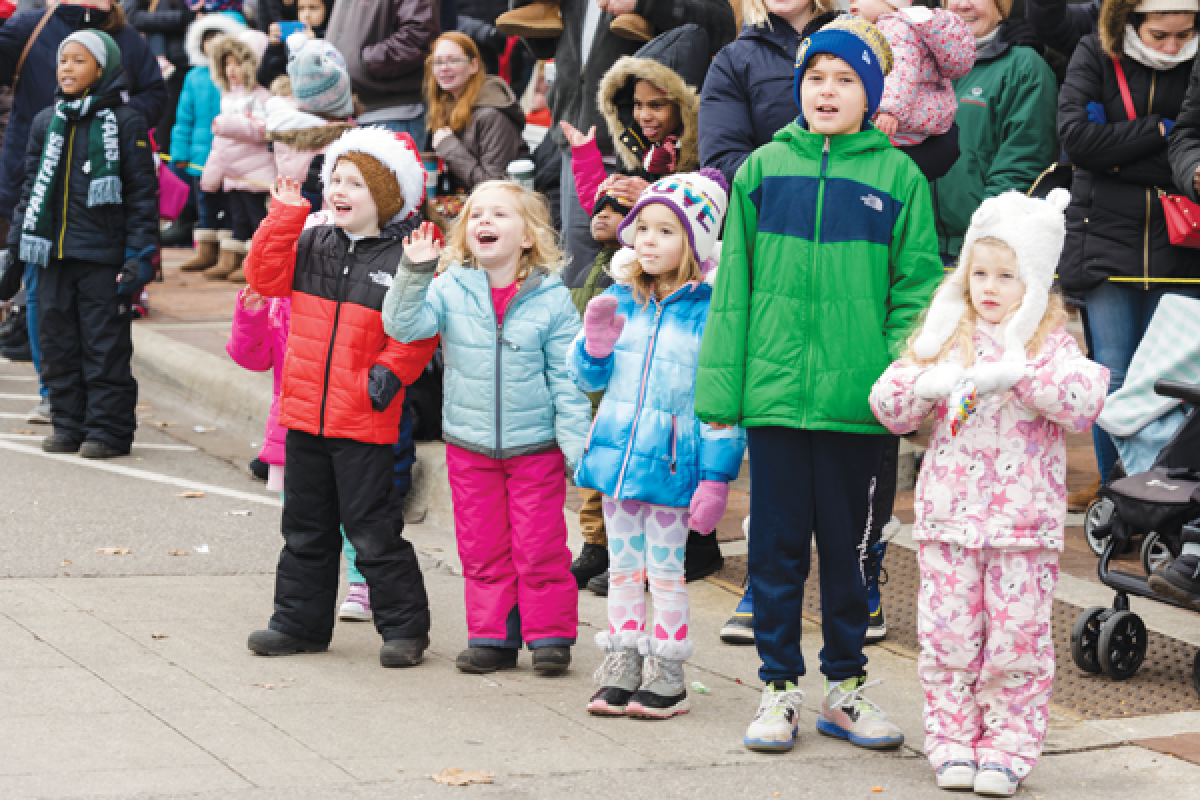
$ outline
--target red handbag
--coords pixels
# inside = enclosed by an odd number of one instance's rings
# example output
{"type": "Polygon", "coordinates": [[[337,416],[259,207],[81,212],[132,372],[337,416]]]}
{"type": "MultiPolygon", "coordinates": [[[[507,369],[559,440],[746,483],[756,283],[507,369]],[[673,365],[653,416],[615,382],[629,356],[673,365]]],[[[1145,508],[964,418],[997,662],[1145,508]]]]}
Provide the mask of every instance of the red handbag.
{"type": "MultiPolygon", "coordinates": [[[[1174,246],[1200,248],[1200,206],[1185,196],[1169,194],[1156,187],[1163,211],[1170,242],[1174,246]]],[[[1137,116],[1125,74],[1118,58],[1114,57],[1113,62],[1120,92],[1128,119],[1132,121],[1137,116]]]]}

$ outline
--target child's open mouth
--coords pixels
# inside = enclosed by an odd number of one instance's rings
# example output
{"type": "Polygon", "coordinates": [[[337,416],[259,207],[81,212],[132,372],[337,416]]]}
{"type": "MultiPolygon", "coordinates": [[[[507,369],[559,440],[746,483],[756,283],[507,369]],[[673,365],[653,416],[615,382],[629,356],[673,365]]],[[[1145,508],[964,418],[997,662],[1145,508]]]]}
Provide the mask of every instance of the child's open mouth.
{"type": "Polygon", "coordinates": [[[818,105],[816,109],[818,113],[833,115],[837,114],[839,110],[837,106],[826,104],[818,105]]]}
{"type": "Polygon", "coordinates": [[[335,212],[341,214],[350,213],[353,209],[351,205],[347,203],[337,202],[333,202],[333,208],[335,212]]]}
{"type": "Polygon", "coordinates": [[[498,241],[498,237],[495,233],[488,231],[482,231],[477,234],[477,240],[480,245],[493,244],[498,241]]]}

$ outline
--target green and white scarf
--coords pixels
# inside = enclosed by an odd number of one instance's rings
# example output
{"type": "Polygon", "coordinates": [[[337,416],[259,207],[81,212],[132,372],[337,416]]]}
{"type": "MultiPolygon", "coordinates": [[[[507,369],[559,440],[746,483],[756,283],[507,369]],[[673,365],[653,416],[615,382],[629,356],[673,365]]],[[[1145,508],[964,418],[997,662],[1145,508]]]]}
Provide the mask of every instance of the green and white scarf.
{"type": "Polygon", "coordinates": [[[53,246],[53,210],[49,207],[67,145],[66,130],[69,123],[78,123],[90,116],[94,118],[88,132],[88,159],[84,169],[90,179],[87,207],[122,203],[122,188],[120,174],[120,152],[118,123],[112,107],[124,101],[119,93],[110,92],[71,99],[60,97],[55,102],[55,111],[48,129],[41,157],[28,201],[22,228],[19,257],[23,261],[46,266],[53,246]]]}

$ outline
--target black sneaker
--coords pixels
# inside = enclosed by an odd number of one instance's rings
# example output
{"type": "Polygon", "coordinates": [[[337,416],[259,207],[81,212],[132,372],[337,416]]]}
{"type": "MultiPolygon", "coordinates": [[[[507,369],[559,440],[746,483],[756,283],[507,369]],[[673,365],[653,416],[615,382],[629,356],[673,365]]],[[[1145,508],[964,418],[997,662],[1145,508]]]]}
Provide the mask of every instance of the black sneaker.
{"type": "Polygon", "coordinates": [[[94,440],[89,440],[84,442],[82,446],[79,450],[81,457],[92,459],[105,459],[129,455],[130,449],[127,447],[123,449],[115,447],[105,442],[94,440]]]}
{"type": "Polygon", "coordinates": [[[1189,554],[1182,554],[1169,564],[1158,568],[1149,578],[1149,585],[1159,595],[1169,598],[1194,610],[1200,611],[1200,557],[1189,554]]]}
{"type": "Polygon", "coordinates": [[[426,636],[413,639],[397,639],[385,641],[380,650],[380,664],[386,668],[398,668],[415,666],[421,663],[425,650],[429,647],[430,639],[426,636]]]}
{"type": "Polygon", "coordinates": [[[41,445],[44,452],[50,453],[71,454],[80,451],[80,442],[72,438],[65,434],[56,433],[44,438],[41,445]]]}
{"type": "Polygon", "coordinates": [[[23,341],[16,345],[4,346],[0,346],[0,355],[12,362],[32,362],[32,352],[31,345],[27,337],[23,341]]]}
{"type": "Polygon", "coordinates": [[[865,639],[865,644],[869,645],[878,643],[886,639],[887,633],[886,621],[881,600],[878,600],[879,604],[871,611],[869,618],[868,626],[865,639]]]}
{"type": "Polygon", "coordinates": [[[748,586],[733,614],[721,629],[719,636],[724,643],[735,645],[755,645],[753,622],[753,603],[751,590],[748,586]]]}
{"type": "Polygon", "coordinates": [[[585,543],[579,555],[571,564],[571,571],[577,582],[577,587],[581,589],[586,587],[591,579],[606,571],[609,565],[609,557],[607,547],[603,545],[585,543]]]}
{"type": "Polygon", "coordinates": [[[269,629],[254,631],[248,638],[247,645],[249,649],[258,655],[265,656],[282,656],[303,653],[314,653],[323,652],[328,649],[328,644],[323,644],[312,642],[269,629]]]}
{"type": "Polygon", "coordinates": [[[609,583],[609,574],[607,570],[589,580],[586,587],[595,594],[599,596],[606,597],[608,593],[609,583]]]}
{"type": "Polygon", "coordinates": [[[517,665],[518,650],[514,648],[479,646],[472,646],[461,652],[456,661],[456,667],[462,672],[472,674],[485,674],[501,670],[515,669],[517,665]]]}
{"type": "Polygon", "coordinates": [[[269,475],[269,465],[257,458],[248,463],[248,468],[253,477],[258,481],[267,482],[269,475]]]}
{"type": "Polygon", "coordinates": [[[716,573],[723,567],[724,561],[715,534],[703,535],[693,531],[689,531],[685,554],[685,580],[690,583],[707,577],[716,573]]]}
{"type": "Polygon", "coordinates": [[[571,662],[571,651],[569,646],[552,646],[538,648],[533,651],[532,661],[534,670],[544,676],[556,676],[564,674],[567,670],[571,662]]]}

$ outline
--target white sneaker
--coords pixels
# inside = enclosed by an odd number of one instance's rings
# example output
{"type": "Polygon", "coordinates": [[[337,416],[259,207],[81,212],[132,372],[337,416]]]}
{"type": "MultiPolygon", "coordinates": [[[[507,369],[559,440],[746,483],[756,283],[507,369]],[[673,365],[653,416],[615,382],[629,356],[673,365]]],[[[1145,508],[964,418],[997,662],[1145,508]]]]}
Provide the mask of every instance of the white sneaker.
{"type": "Polygon", "coordinates": [[[30,413],[26,420],[28,424],[51,424],[51,406],[47,400],[42,400],[30,413]]]}
{"type": "Polygon", "coordinates": [[[1015,794],[1019,784],[1017,776],[1009,769],[999,764],[984,764],[975,776],[972,788],[976,794],[987,796],[1009,797],[1015,794]]]}
{"type": "Polygon", "coordinates": [[[961,790],[972,790],[975,785],[975,780],[977,773],[977,766],[975,762],[964,760],[954,760],[942,764],[936,771],[937,784],[940,789],[961,790]]]}
{"type": "Polygon", "coordinates": [[[787,752],[793,748],[797,729],[799,712],[805,695],[790,681],[785,683],[784,688],[776,689],[773,683],[768,683],[764,689],[759,708],[752,723],[748,727],[744,736],[744,746],[751,750],[766,752],[787,752]]]}
{"type": "Polygon", "coordinates": [[[885,713],[876,705],[863,695],[863,691],[871,686],[878,685],[881,681],[866,682],[865,676],[860,676],[835,684],[825,680],[825,696],[821,714],[817,721],[817,730],[824,734],[847,740],[858,746],[873,749],[885,749],[897,747],[903,743],[904,735],[897,726],[887,720],[885,713]]]}

